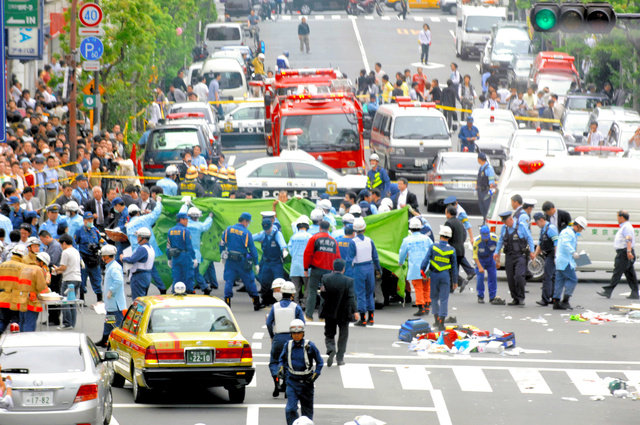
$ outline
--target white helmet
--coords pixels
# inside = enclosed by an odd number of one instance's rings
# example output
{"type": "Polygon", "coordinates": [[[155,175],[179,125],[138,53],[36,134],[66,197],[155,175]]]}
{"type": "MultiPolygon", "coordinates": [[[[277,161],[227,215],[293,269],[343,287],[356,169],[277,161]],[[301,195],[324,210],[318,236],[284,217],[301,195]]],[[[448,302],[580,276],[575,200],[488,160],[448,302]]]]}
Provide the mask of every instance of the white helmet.
{"type": "Polygon", "coordinates": [[[284,294],[295,294],[296,292],[296,288],[294,283],[289,281],[287,281],[282,284],[281,291],[284,294]]]}
{"type": "Polygon", "coordinates": [[[29,237],[26,242],[26,246],[29,247],[33,245],[40,245],[41,243],[41,241],[36,237],[32,237],[34,236],[30,237],[29,237]]]}
{"type": "Polygon", "coordinates": [[[330,210],[332,206],[331,201],[327,199],[322,199],[317,202],[318,207],[319,207],[325,210],[330,210]]]}
{"type": "Polygon", "coordinates": [[[201,216],[202,218],[202,211],[196,207],[190,207],[188,210],[187,215],[192,218],[197,218],[198,220],[201,216]]]}
{"type": "Polygon", "coordinates": [[[305,324],[302,320],[298,319],[295,319],[291,321],[290,326],[290,331],[291,333],[298,332],[304,332],[305,328],[305,324]]]}
{"type": "Polygon", "coordinates": [[[348,223],[353,224],[355,217],[350,213],[346,213],[342,218],[343,223],[348,223]]]}
{"type": "Polygon", "coordinates": [[[135,233],[135,234],[137,237],[141,237],[147,239],[149,239],[151,236],[151,230],[145,227],[140,227],[135,233]]]}
{"type": "Polygon", "coordinates": [[[169,165],[166,169],[165,173],[167,177],[168,176],[176,175],[179,173],[178,168],[174,165],[169,165]]]}
{"type": "Polygon", "coordinates": [[[44,252],[40,252],[36,254],[36,258],[43,262],[47,266],[49,266],[50,262],[50,257],[48,253],[44,252]]]}
{"type": "Polygon", "coordinates": [[[186,293],[186,285],[182,282],[176,282],[174,286],[174,293],[177,294],[182,294],[186,293]]]}
{"type": "Polygon", "coordinates": [[[117,253],[117,248],[113,245],[107,244],[102,247],[100,251],[100,255],[103,256],[115,256],[117,253]]]}
{"type": "Polygon", "coordinates": [[[283,284],[286,283],[285,279],[281,278],[276,278],[278,279],[273,280],[271,288],[272,289],[282,288],[283,284]]]}
{"type": "Polygon", "coordinates": [[[293,422],[293,425],[314,425],[314,422],[306,416],[302,416],[298,418],[293,422]]]}
{"type": "Polygon", "coordinates": [[[382,204],[378,209],[378,213],[383,213],[390,212],[391,210],[389,206],[385,204],[382,204]]]}
{"type": "Polygon", "coordinates": [[[313,222],[316,222],[322,220],[324,216],[324,213],[322,209],[317,208],[313,210],[312,210],[310,214],[310,217],[313,222]]]}
{"type": "Polygon", "coordinates": [[[134,213],[138,213],[140,212],[140,208],[135,204],[131,204],[128,206],[128,210],[129,214],[134,213]]]}
{"type": "Polygon", "coordinates": [[[393,207],[393,201],[389,198],[383,198],[380,203],[382,207],[382,205],[387,205],[391,210],[393,207]]]}
{"type": "Polygon", "coordinates": [[[440,228],[439,234],[440,236],[444,236],[450,238],[452,237],[452,231],[451,227],[445,225],[441,225],[440,228]]]}
{"type": "Polygon", "coordinates": [[[298,218],[295,222],[296,226],[298,224],[305,224],[310,225],[310,221],[309,217],[305,215],[302,215],[298,217],[298,218]]]}
{"type": "Polygon", "coordinates": [[[372,153],[369,158],[370,162],[372,160],[374,160],[379,162],[380,160],[380,158],[378,154],[374,153],[372,153]]]}
{"type": "Polygon", "coordinates": [[[77,202],[75,201],[69,201],[64,205],[64,209],[67,211],[70,211],[75,212],[79,211],[79,206],[77,202]]]}
{"type": "Polygon", "coordinates": [[[409,220],[409,229],[416,230],[418,230],[422,229],[423,225],[422,221],[417,217],[414,217],[409,220]]]}
{"type": "Polygon", "coordinates": [[[363,217],[356,217],[353,223],[353,229],[357,232],[364,231],[366,228],[366,224],[363,217]]]}
{"type": "Polygon", "coordinates": [[[586,229],[588,225],[588,223],[586,219],[584,217],[580,216],[574,220],[574,224],[577,224],[584,229],[586,229]]]}
{"type": "Polygon", "coordinates": [[[12,248],[11,253],[11,254],[18,255],[22,257],[26,257],[28,255],[28,251],[25,245],[19,244],[12,248]]]}
{"type": "Polygon", "coordinates": [[[356,204],[353,204],[349,209],[349,213],[354,214],[362,214],[362,210],[360,206],[356,204]]]}

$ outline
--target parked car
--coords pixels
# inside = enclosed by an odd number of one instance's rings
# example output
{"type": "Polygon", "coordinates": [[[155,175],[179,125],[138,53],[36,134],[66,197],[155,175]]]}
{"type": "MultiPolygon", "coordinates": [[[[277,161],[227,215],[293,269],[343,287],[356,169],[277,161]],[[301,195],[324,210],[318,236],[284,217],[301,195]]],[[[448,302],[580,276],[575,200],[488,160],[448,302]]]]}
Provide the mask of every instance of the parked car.
{"type": "Polygon", "coordinates": [[[205,26],[205,44],[209,53],[210,54],[224,46],[235,45],[242,45],[246,43],[243,25],[238,23],[210,23],[205,26]]]}
{"type": "Polygon", "coordinates": [[[527,57],[532,57],[533,51],[533,45],[530,38],[526,24],[513,23],[502,23],[492,27],[491,35],[481,55],[481,59],[480,70],[481,74],[487,71],[495,70],[501,80],[508,81],[510,72],[513,72],[513,67],[516,59],[523,59],[527,57]]]}
{"type": "Polygon", "coordinates": [[[493,110],[481,108],[475,108],[472,113],[474,120],[474,125],[478,128],[480,137],[476,142],[479,149],[491,158],[490,162],[496,173],[500,175],[507,157],[506,153],[509,141],[512,135],[519,127],[511,110],[501,109],[493,110]]]}
{"type": "Polygon", "coordinates": [[[539,129],[519,129],[514,132],[509,142],[507,154],[507,159],[511,159],[522,158],[531,160],[543,156],[568,156],[568,149],[561,134],[557,132],[539,129]]]}
{"type": "Polygon", "coordinates": [[[594,122],[598,122],[598,129],[602,134],[606,136],[613,122],[628,123],[640,125],[640,114],[636,111],[616,106],[610,106],[608,107],[600,107],[593,110],[590,115],[588,125],[589,126],[594,122]]]}
{"type": "Polygon", "coordinates": [[[444,207],[444,200],[450,196],[455,196],[461,202],[468,201],[477,202],[476,182],[479,168],[479,164],[477,160],[477,154],[465,152],[439,152],[436,157],[427,174],[424,190],[424,204],[430,212],[444,207]]]}
{"type": "Polygon", "coordinates": [[[568,93],[565,98],[563,104],[566,110],[576,110],[591,111],[600,105],[603,106],[610,106],[610,99],[605,94],[593,93],[568,93]]]}
{"type": "Polygon", "coordinates": [[[253,7],[252,0],[226,0],[224,3],[224,13],[229,15],[233,17],[237,16],[244,17],[248,16],[253,7]]]}
{"type": "Polygon", "coordinates": [[[202,118],[207,122],[214,137],[216,143],[220,143],[220,134],[221,132],[217,115],[212,108],[212,105],[206,102],[185,102],[181,103],[172,104],[168,114],[185,113],[186,115],[182,119],[188,118],[192,119],[201,117],[197,114],[202,114],[202,118]]]}
{"type": "Polygon", "coordinates": [[[588,128],[589,115],[590,115],[589,111],[573,109],[566,109],[561,119],[561,128],[565,143],[569,149],[583,144],[584,140],[584,136],[583,134],[588,128]]]}

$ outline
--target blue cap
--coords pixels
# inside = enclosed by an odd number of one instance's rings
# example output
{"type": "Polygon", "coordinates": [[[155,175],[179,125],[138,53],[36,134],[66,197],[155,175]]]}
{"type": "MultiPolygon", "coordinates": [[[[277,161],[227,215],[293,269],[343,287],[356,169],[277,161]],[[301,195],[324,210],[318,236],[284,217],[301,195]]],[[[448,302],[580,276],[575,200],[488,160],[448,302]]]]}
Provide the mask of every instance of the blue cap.
{"type": "Polygon", "coordinates": [[[83,219],[93,219],[94,217],[92,213],[88,211],[86,211],[83,215],[83,219]]]}
{"type": "Polygon", "coordinates": [[[273,226],[273,222],[270,218],[266,217],[267,218],[263,218],[262,222],[262,226],[263,230],[267,230],[271,228],[273,226]]]}
{"type": "Polygon", "coordinates": [[[246,212],[244,212],[240,215],[239,220],[240,221],[251,221],[252,217],[250,213],[246,212]]]}
{"type": "Polygon", "coordinates": [[[52,204],[47,207],[47,211],[50,212],[59,212],[60,208],[58,204],[52,204]]]}
{"type": "Polygon", "coordinates": [[[10,196],[8,199],[8,204],[15,204],[20,202],[20,199],[16,196],[10,196]]]}
{"type": "Polygon", "coordinates": [[[371,208],[369,202],[362,200],[364,201],[360,201],[358,205],[359,205],[362,210],[371,208]]]}
{"type": "Polygon", "coordinates": [[[483,225],[480,229],[480,230],[481,235],[488,235],[490,234],[490,230],[488,226],[487,225],[483,225]]]}
{"type": "Polygon", "coordinates": [[[536,212],[533,217],[535,222],[536,221],[537,221],[544,218],[546,216],[541,212],[536,212]]]}
{"type": "Polygon", "coordinates": [[[446,205],[453,204],[457,202],[457,200],[456,196],[449,196],[444,200],[444,204],[446,205]]]}
{"type": "Polygon", "coordinates": [[[189,218],[188,217],[187,213],[183,212],[179,212],[176,216],[177,220],[185,219],[189,218]]]}
{"type": "Polygon", "coordinates": [[[330,199],[329,193],[328,195],[325,191],[325,193],[320,194],[319,198],[322,199],[330,199]]]}
{"type": "Polygon", "coordinates": [[[117,197],[113,199],[112,204],[114,205],[125,204],[125,203],[121,197],[117,197]]]}
{"type": "Polygon", "coordinates": [[[504,219],[508,217],[512,216],[512,212],[510,211],[506,211],[501,213],[500,212],[499,217],[500,217],[504,219]]]}
{"type": "Polygon", "coordinates": [[[25,217],[28,218],[34,218],[38,217],[38,215],[36,211],[29,211],[25,212],[25,217]]]}
{"type": "Polygon", "coordinates": [[[485,153],[483,152],[479,152],[478,155],[478,159],[480,159],[486,161],[487,159],[487,157],[485,153]]]}
{"type": "Polygon", "coordinates": [[[470,114],[467,118],[467,122],[474,122],[474,119],[470,114]]]}
{"type": "Polygon", "coordinates": [[[371,194],[369,190],[367,189],[363,189],[359,192],[359,196],[364,197],[370,196],[371,194]]]}

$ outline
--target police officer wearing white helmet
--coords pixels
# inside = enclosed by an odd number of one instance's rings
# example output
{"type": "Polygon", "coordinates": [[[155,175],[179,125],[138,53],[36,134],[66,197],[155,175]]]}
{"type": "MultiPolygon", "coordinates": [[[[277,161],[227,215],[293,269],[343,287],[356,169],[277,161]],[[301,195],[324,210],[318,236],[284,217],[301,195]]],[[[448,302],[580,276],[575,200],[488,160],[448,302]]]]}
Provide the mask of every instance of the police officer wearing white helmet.
{"type": "Polygon", "coordinates": [[[106,294],[104,298],[105,308],[108,315],[114,316],[115,323],[108,323],[105,320],[102,338],[96,345],[100,347],[107,347],[108,337],[113,329],[121,325],[123,318],[123,311],[127,306],[124,288],[124,278],[122,266],[114,259],[118,251],[114,245],[106,245],[101,248],[100,254],[105,265],[105,273],[104,282],[106,294]]]}
{"type": "Polygon", "coordinates": [[[317,204],[318,208],[322,209],[323,213],[324,219],[330,223],[332,229],[336,229],[337,223],[334,215],[331,211],[333,207],[329,199],[320,199],[317,204]]]}
{"type": "Polygon", "coordinates": [[[361,207],[357,204],[355,204],[350,207],[348,212],[353,215],[354,219],[362,217],[362,211],[361,207]]]}
{"type": "Polygon", "coordinates": [[[75,237],[76,232],[84,225],[84,221],[82,215],[78,213],[80,209],[78,203],[75,201],[70,201],[65,204],[63,208],[66,212],[67,218],[68,230],[67,232],[70,236],[75,237]]]}
{"type": "Polygon", "coordinates": [[[202,240],[202,235],[210,229],[213,223],[213,213],[209,213],[204,222],[201,222],[202,212],[199,208],[192,206],[187,209],[186,204],[182,206],[180,212],[186,212],[188,216],[188,222],[187,227],[191,236],[191,241],[195,254],[196,263],[194,265],[194,288],[199,287],[205,295],[211,294],[211,287],[217,290],[218,284],[214,266],[212,262],[206,272],[204,278],[200,272],[199,267],[203,259],[201,252],[202,240]]]}
{"type": "Polygon", "coordinates": [[[308,242],[312,235],[308,232],[310,225],[309,217],[302,215],[293,223],[295,227],[294,233],[290,239],[288,244],[288,248],[291,258],[291,262],[289,274],[291,281],[296,285],[296,290],[294,299],[298,302],[303,303],[302,290],[302,286],[306,287],[308,283],[308,276],[305,276],[304,265],[304,252],[308,242]]]}
{"type": "Polygon", "coordinates": [[[163,189],[163,194],[170,196],[177,196],[178,188],[177,181],[179,177],[179,170],[174,164],[167,166],[165,173],[165,177],[155,184],[163,189]]]}
{"type": "Polygon", "coordinates": [[[132,301],[141,296],[146,296],[151,282],[151,272],[155,258],[155,250],[150,246],[149,241],[151,237],[151,229],[143,227],[136,231],[138,246],[131,256],[121,258],[124,263],[132,264],[131,269],[131,281],[130,279],[132,301]]]}
{"type": "Polygon", "coordinates": [[[577,251],[577,239],[580,235],[582,231],[586,230],[588,223],[584,217],[580,216],[573,221],[572,226],[568,226],[560,232],[556,249],[555,263],[556,267],[556,276],[553,297],[553,310],[563,310],[572,309],[569,301],[577,284],[578,280],[575,271],[577,265],[575,260],[581,256],[577,251]]]}
{"type": "Polygon", "coordinates": [[[296,292],[296,286],[291,282],[278,278],[273,281],[274,296],[278,301],[272,307],[266,319],[266,324],[269,334],[272,339],[269,367],[274,383],[273,397],[277,397],[284,388],[279,380],[278,376],[280,355],[285,344],[291,339],[289,327],[292,320],[298,319],[304,322],[304,314],[300,306],[293,301],[294,296],[296,292]]]}
{"type": "Polygon", "coordinates": [[[280,365],[279,376],[283,376],[286,381],[286,396],[287,400],[285,411],[287,425],[292,425],[299,416],[298,409],[298,402],[300,402],[302,415],[312,420],[313,416],[314,383],[320,375],[324,362],[315,344],[311,341],[304,339],[305,323],[299,319],[295,319],[289,324],[289,329],[292,339],[285,344],[280,356],[280,365]]]}
{"type": "Polygon", "coordinates": [[[310,218],[312,223],[308,231],[311,235],[313,235],[319,232],[319,225],[320,221],[323,221],[324,217],[324,213],[322,209],[318,208],[313,209],[310,214],[310,218]]]}
{"type": "Polygon", "coordinates": [[[354,287],[357,300],[357,304],[360,320],[356,322],[356,326],[365,326],[374,324],[374,318],[375,302],[374,298],[376,273],[382,272],[376,248],[374,242],[368,237],[364,235],[366,224],[362,216],[354,219],[353,228],[357,234],[353,240],[356,246],[356,254],[354,259],[355,279],[355,283],[354,287]],[[368,312],[368,317],[364,317],[366,312],[368,312]]]}
{"type": "Polygon", "coordinates": [[[345,235],[345,228],[348,224],[352,226],[355,219],[355,217],[350,213],[346,213],[342,218],[343,227],[332,232],[330,235],[336,239],[345,235]]]}
{"type": "Polygon", "coordinates": [[[372,153],[369,158],[370,166],[371,167],[367,174],[367,189],[371,190],[376,189],[380,190],[382,196],[388,196],[390,190],[390,186],[391,182],[389,177],[387,171],[379,165],[380,158],[377,153],[372,153]]]}

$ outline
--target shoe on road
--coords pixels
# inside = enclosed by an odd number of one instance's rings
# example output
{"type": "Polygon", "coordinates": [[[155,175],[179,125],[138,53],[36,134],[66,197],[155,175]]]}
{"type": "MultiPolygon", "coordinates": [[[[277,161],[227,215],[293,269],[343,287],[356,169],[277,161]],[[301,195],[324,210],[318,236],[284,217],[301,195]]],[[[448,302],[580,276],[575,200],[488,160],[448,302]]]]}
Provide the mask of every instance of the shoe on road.
{"type": "Polygon", "coordinates": [[[550,303],[544,300],[537,300],[536,303],[537,304],[544,307],[548,305],[550,303]]]}
{"type": "Polygon", "coordinates": [[[604,291],[597,291],[596,294],[609,299],[611,297],[611,293],[604,291]]]}
{"type": "Polygon", "coordinates": [[[57,327],[58,330],[73,330],[73,326],[63,325],[57,327]]]}
{"type": "Polygon", "coordinates": [[[328,355],[327,366],[330,367],[333,365],[333,362],[336,354],[335,351],[331,351],[328,355]]]}
{"type": "Polygon", "coordinates": [[[505,305],[506,303],[506,301],[497,296],[490,300],[490,304],[495,305],[505,305]]]}
{"type": "Polygon", "coordinates": [[[483,304],[485,303],[484,298],[480,297],[478,297],[477,301],[479,304],[483,304]]]}

